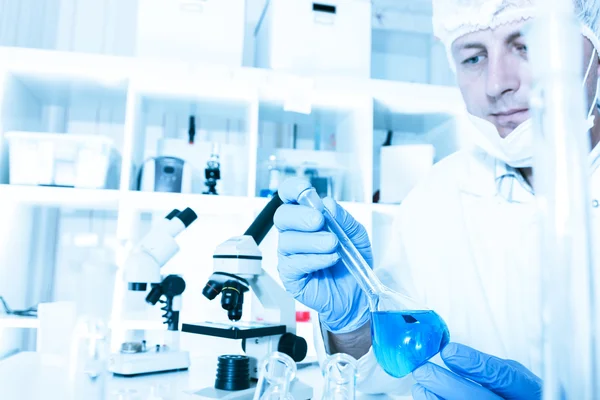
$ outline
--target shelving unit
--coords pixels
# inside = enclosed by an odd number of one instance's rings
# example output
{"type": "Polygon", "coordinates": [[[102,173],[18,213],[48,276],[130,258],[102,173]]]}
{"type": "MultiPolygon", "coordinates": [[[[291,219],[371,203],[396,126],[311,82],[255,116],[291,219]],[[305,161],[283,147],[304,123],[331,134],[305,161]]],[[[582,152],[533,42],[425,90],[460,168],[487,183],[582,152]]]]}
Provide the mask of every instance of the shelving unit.
{"type": "Polygon", "coordinates": [[[117,210],[121,196],[121,192],[117,190],[100,190],[71,188],[51,187],[44,187],[2,184],[0,187],[0,197],[5,203],[24,204],[35,206],[54,207],[63,207],[84,209],[107,210],[117,210]]]}
{"type": "Polygon", "coordinates": [[[12,315],[0,314],[0,333],[3,329],[11,328],[36,329],[39,327],[39,322],[37,318],[33,317],[28,317],[16,316],[12,315]]]}
{"type": "MultiPolygon", "coordinates": [[[[266,155],[273,149],[273,138],[296,124],[303,138],[314,139],[315,128],[328,132],[335,144],[326,149],[319,145],[321,151],[332,151],[347,176],[340,199],[370,203],[373,190],[373,159],[370,154],[359,150],[377,146],[366,132],[394,128],[409,131],[432,114],[439,115],[440,124],[450,121],[462,108],[457,88],[377,80],[323,77],[303,78],[277,72],[250,68],[218,68],[201,65],[192,66],[181,63],[146,63],[141,60],[119,57],[0,47],[0,57],[6,60],[2,81],[4,90],[0,99],[3,103],[2,134],[14,129],[43,131],[49,123],[47,109],[54,105],[67,110],[66,132],[90,132],[111,136],[122,156],[120,190],[123,194],[136,189],[136,174],[144,159],[155,154],[158,141],[186,141],[188,116],[195,115],[197,124],[196,143],[198,147],[194,168],[201,171],[210,150],[210,143],[218,142],[224,150],[223,167],[234,166],[235,173],[226,177],[235,181],[223,194],[247,197],[255,197],[264,183],[266,155]],[[309,104],[310,114],[303,114],[287,110],[293,88],[305,88],[305,101],[309,104]],[[344,154],[358,154],[359,158],[346,159],[344,154]]],[[[114,207],[120,197],[113,193],[99,192],[99,201],[89,202],[90,209],[105,202],[114,207]]],[[[49,196],[48,204],[60,204],[60,191],[40,187],[40,197],[49,196]]],[[[89,193],[79,191],[64,202],[86,207],[87,200],[77,201],[74,197],[86,197],[89,193]]],[[[25,200],[36,189],[28,188],[11,194],[25,200]]],[[[137,204],[160,202],[159,197],[136,197],[137,204]]],[[[3,151],[3,176],[6,184],[6,151],[3,151]]],[[[416,126],[421,131],[433,129],[416,126]]]]}
{"type": "MultiPolygon", "coordinates": [[[[255,68],[233,68],[175,62],[146,61],[133,58],[16,48],[0,48],[0,59],[6,60],[0,68],[0,196],[22,206],[60,213],[64,210],[88,213],[91,222],[100,211],[106,214],[102,222],[90,223],[89,232],[103,231],[103,243],[113,243],[118,266],[122,266],[128,247],[146,231],[154,218],[162,218],[170,209],[190,207],[199,215],[198,221],[179,239],[181,251],[163,272],[183,274],[188,284],[183,300],[186,311],[182,318],[212,319],[201,310],[212,310],[201,296],[202,285],[212,270],[212,253],[215,246],[232,236],[240,235],[269,199],[257,197],[266,184],[266,162],[271,154],[300,164],[313,162],[323,176],[337,169],[344,172],[334,186],[342,189],[333,193],[345,208],[365,226],[371,237],[382,238],[383,233],[374,231],[373,226],[392,219],[398,206],[373,203],[372,198],[377,186],[376,131],[393,128],[401,132],[426,116],[439,115],[439,125],[418,125],[425,135],[441,126],[451,132],[453,115],[461,111],[460,94],[456,88],[422,84],[325,76],[305,77],[255,68]],[[9,185],[8,151],[4,134],[14,130],[53,132],[58,124],[66,135],[78,133],[104,135],[111,138],[120,154],[120,178],[116,190],[9,185]],[[137,177],[143,161],[161,154],[184,156],[194,168],[199,189],[196,193],[176,194],[137,190],[137,177]],[[222,176],[217,196],[204,195],[204,167],[214,142],[220,144],[222,176]],[[196,124],[195,144],[189,148],[187,142],[189,115],[194,115],[196,124]],[[294,124],[297,128],[296,149],[279,134],[292,131],[294,124]],[[50,118],[58,108],[66,117],[56,122],[50,118]],[[170,145],[178,154],[167,154],[170,145]]],[[[277,277],[277,234],[272,231],[261,246],[264,269],[277,277]]],[[[123,282],[118,281],[114,288],[115,293],[124,290],[123,282]]],[[[140,327],[157,327],[154,321],[140,327]]],[[[381,249],[375,244],[376,258],[381,249]]],[[[62,284],[61,291],[67,290],[69,285],[62,284]]],[[[71,256],[64,250],[63,259],[71,256]]]]}

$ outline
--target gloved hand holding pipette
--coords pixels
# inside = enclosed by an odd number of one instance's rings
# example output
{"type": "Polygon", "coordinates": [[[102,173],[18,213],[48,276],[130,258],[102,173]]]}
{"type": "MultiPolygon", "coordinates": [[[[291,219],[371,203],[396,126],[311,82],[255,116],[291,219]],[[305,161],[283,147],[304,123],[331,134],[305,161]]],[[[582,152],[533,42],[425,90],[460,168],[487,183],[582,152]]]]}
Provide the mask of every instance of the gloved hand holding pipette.
{"type": "Polygon", "coordinates": [[[538,400],[542,398],[542,380],[516,361],[502,359],[485,354],[466,346],[454,343],[450,343],[441,353],[441,357],[451,371],[446,370],[439,366],[429,363],[416,370],[413,375],[417,383],[413,388],[413,400],[462,400],[466,399],[493,400],[507,399],[512,400],[538,400]]]}
{"type": "MultiPolygon", "coordinates": [[[[321,322],[331,333],[340,333],[351,332],[359,328],[369,321],[369,312],[366,295],[359,288],[356,281],[340,261],[340,257],[337,252],[338,240],[335,235],[325,230],[323,214],[311,208],[295,204],[300,193],[311,187],[308,181],[300,179],[291,179],[284,182],[279,189],[279,196],[285,204],[280,207],[274,217],[275,226],[279,229],[279,273],[285,288],[301,303],[319,312],[321,322]]],[[[371,246],[368,235],[364,227],[332,199],[328,198],[323,201],[367,262],[372,266],[373,261],[371,246]]]]}
{"type": "Polygon", "coordinates": [[[281,256],[279,268],[282,280],[287,289],[297,299],[320,313],[322,323],[334,333],[352,332],[371,319],[371,337],[374,354],[382,368],[391,376],[402,379],[439,352],[449,341],[449,330],[442,318],[432,310],[428,310],[410,297],[387,288],[373,272],[370,246],[366,230],[331,199],[324,202],[313,188],[304,180],[293,179],[285,182],[279,189],[280,196],[284,202],[296,202],[307,207],[291,206],[280,208],[275,216],[275,223],[281,232],[279,250],[281,256]]]}

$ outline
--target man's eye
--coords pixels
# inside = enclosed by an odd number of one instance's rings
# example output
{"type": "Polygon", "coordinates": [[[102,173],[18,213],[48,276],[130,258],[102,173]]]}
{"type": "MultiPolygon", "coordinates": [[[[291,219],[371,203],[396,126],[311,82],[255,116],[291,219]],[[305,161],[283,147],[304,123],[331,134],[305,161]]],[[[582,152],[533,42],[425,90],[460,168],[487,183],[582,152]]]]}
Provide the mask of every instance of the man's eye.
{"type": "Polygon", "coordinates": [[[527,50],[527,45],[521,44],[516,44],[515,47],[519,52],[524,52],[526,53],[528,49],[527,50]]]}
{"type": "Polygon", "coordinates": [[[483,57],[481,56],[474,56],[463,61],[462,63],[466,65],[474,65],[480,63],[483,57]]]}

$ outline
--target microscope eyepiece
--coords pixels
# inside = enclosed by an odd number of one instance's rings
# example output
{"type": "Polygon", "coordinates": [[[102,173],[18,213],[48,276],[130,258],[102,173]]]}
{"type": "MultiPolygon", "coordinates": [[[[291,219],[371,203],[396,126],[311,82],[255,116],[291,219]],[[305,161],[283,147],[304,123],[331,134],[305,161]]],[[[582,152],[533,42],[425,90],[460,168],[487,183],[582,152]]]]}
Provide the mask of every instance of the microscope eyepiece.
{"type": "Polygon", "coordinates": [[[128,290],[133,291],[146,291],[147,289],[147,283],[131,282],[129,282],[128,285],[128,290]]]}
{"type": "Polygon", "coordinates": [[[180,210],[176,209],[173,209],[164,219],[171,220],[179,214],[180,214],[180,210]]]}
{"type": "Polygon", "coordinates": [[[189,207],[177,214],[176,218],[180,219],[186,228],[197,219],[197,214],[189,207]]]}

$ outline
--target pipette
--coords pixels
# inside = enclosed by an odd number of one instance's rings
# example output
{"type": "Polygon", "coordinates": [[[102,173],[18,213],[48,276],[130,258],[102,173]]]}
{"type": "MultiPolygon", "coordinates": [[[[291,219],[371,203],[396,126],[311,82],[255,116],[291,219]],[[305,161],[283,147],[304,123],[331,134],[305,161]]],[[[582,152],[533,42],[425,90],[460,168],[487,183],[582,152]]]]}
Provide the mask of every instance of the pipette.
{"type": "Polygon", "coordinates": [[[371,314],[371,332],[373,349],[379,365],[390,375],[396,377],[406,376],[443,349],[449,341],[449,331],[444,321],[438,314],[421,306],[411,298],[391,290],[383,285],[369,265],[351,241],[335,218],[325,206],[314,188],[309,188],[300,193],[297,199],[298,204],[310,207],[322,213],[324,217],[326,229],[336,235],[339,241],[338,252],[342,262],[368,297],[368,301],[371,314]]]}

